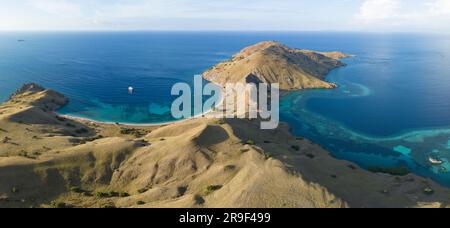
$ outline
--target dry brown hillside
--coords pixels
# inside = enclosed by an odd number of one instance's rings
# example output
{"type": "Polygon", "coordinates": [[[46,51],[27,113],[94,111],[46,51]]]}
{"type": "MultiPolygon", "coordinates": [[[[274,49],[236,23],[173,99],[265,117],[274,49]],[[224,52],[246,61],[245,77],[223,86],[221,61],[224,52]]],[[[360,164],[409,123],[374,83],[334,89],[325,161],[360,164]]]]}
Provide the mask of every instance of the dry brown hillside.
{"type": "Polygon", "coordinates": [[[338,60],[348,57],[348,55],[338,52],[323,53],[306,50],[293,49],[276,42],[270,41],[259,43],[255,45],[244,49],[228,61],[220,63],[204,73],[204,78],[213,82],[223,85],[227,83],[246,82],[280,83],[280,89],[285,90],[319,88],[333,88],[337,85],[323,81],[325,77],[331,70],[346,65],[338,60]]]}
{"type": "Polygon", "coordinates": [[[22,89],[7,103],[0,105],[0,196],[0,207],[246,207],[408,207],[429,206],[436,207],[447,206],[450,191],[429,180],[412,175],[401,177],[370,173],[349,162],[334,159],[323,149],[307,140],[293,137],[284,124],[275,130],[260,130],[258,121],[240,120],[194,119],[161,127],[131,127],[120,125],[108,125],[71,120],[57,116],[52,111],[66,100],[58,93],[35,86],[22,89]]]}

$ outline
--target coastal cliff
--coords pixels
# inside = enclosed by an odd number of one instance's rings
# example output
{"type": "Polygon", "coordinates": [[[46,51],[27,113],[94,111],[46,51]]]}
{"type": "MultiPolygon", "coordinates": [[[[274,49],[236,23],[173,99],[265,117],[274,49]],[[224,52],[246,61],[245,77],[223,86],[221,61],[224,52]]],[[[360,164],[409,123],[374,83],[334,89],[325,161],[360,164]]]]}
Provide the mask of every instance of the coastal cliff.
{"type": "MultiPolygon", "coordinates": [[[[411,174],[397,176],[369,172],[350,162],[336,159],[319,146],[304,138],[297,138],[290,134],[289,127],[283,123],[275,130],[261,130],[259,120],[198,118],[161,126],[145,127],[105,124],[67,118],[57,115],[54,111],[69,101],[61,94],[34,84],[27,84],[12,95],[10,100],[0,105],[0,207],[190,207],[203,208],[226,207],[238,208],[305,207],[309,208],[348,207],[448,207],[448,197],[450,190],[428,179],[411,174]]],[[[281,82],[284,89],[333,88],[332,84],[322,81],[326,73],[335,68],[343,65],[338,59],[348,56],[339,52],[325,53],[290,49],[278,43],[266,42],[245,49],[234,57],[233,64],[222,63],[205,73],[205,77],[219,83],[248,80],[248,73],[253,73],[258,80],[269,82],[281,82]],[[233,72],[242,72],[234,76],[227,76],[233,72]]]]}
{"type": "Polygon", "coordinates": [[[231,60],[220,63],[207,71],[203,75],[205,79],[221,85],[228,83],[244,82],[267,83],[280,83],[280,90],[312,89],[315,88],[336,88],[335,84],[324,81],[324,77],[333,69],[346,65],[338,60],[342,59],[350,56],[340,52],[332,52],[328,53],[311,51],[307,50],[292,49],[280,43],[271,41],[266,41],[246,48],[233,56],[231,60]]]}

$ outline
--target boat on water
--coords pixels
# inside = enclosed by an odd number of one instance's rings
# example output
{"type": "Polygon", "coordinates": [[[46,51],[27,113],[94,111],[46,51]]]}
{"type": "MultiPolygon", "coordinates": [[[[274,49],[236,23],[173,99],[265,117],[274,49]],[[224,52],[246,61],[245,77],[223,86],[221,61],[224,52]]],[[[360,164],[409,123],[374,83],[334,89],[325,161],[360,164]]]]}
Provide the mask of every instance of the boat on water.
{"type": "Polygon", "coordinates": [[[25,42],[25,40],[24,39],[21,39],[17,40],[17,42],[25,42]]]}
{"type": "Polygon", "coordinates": [[[134,91],[134,88],[130,86],[129,88],[128,86],[128,91],[131,95],[134,91]]]}
{"type": "Polygon", "coordinates": [[[432,163],[434,165],[440,165],[444,162],[442,161],[441,160],[430,157],[429,159],[430,163],[432,163]]]}

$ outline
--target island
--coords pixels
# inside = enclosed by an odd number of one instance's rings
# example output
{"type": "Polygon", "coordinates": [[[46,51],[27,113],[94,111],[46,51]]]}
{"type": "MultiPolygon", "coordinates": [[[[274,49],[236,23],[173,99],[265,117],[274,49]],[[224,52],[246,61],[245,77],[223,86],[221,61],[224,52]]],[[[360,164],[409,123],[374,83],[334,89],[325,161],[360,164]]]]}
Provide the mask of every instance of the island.
{"type": "MultiPolygon", "coordinates": [[[[69,101],[63,94],[32,83],[25,85],[14,93],[9,100],[0,105],[0,207],[88,207],[99,208],[132,207],[255,208],[295,208],[300,207],[317,208],[370,207],[448,207],[447,200],[450,190],[428,179],[407,172],[387,174],[388,170],[368,171],[351,162],[336,159],[318,145],[302,137],[294,137],[285,123],[273,130],[260,130],[258,120],[197,118],[159,126],[129,126],[117,124],[108,124],[59,116],[55,111],[69,101]]],[[[218,84],[241,81],[279,82],[282,90],[318,88],[335,88],[334,84],[325,81],[326,74],[337,67],[344,66],[339,60],[348,56],[339,52],[326,53],[293,49],[276,42],[269,41],[246,48],[227,62],[221,63],[204,73],[205,78],[218,84]]]]}
{"type": "Polygon", "coordinates": [[[349,57],[350,56],[340,52],[317,52],[306,50],[292,49],[280,43],[272,41],[266,41],[246,48],[234,56],[231,60],[220,63],[207,71],[203,75],[205,79],[221,85],[228,83],[246,82],[263,83],[280,83],[280,89],[286,91],[304,89],[331,88],[336,88],[335,84],[324,81],[327,74],[333,69],[346,65],[338,60],[349,57]]]}

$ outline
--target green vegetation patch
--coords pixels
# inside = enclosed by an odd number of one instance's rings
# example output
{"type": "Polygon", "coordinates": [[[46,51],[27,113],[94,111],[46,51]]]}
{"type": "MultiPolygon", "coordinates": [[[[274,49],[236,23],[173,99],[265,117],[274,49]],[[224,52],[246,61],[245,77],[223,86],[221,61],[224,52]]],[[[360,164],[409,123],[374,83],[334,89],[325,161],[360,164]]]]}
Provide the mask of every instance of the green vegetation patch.
{"type": "Polygon", "coordinates": [[[138,138],[142,137],[146,135],[151,132],[145,130],[132,128],[121,128],[120,133],[123,135],[132,135],[138,138]]]}
{"type": "Polygon", "coordinates": [[[108,198],[119,197],[120,195],[120,193],[113,191],[109,191],[111,192],[96,192],[95,195],[96,197],[101,198],[108,198]]]}
{"type": "Polygon", "coordinates": [[[147,204],[143,201],[139,201],[135,204],[140,205],[144,205],[147,204]]]}
{"type": "Polygon", "coordinates": [[[53,201],[50,206],[53,208],[72,208],[72,206],[67,204],[63,202],[53,201]]]}
{"type": "Polygon", "coordinates": [[[75,133],[80,134],[85,134],[89,133],[89,130],[85,128],[82,128],[75,130],[75,133]]]}
{"type": "Polygon", "coordinates": [[[126,198],[124,197],[128,197],[131,195],[129,193],[125,192],[120,192],[119,195],[119,197],[126,198]]]}
{"type": "Polygon", "coordinates": [[[392,175],[397,176],[405,176],[411,173],[409,169],[405,166],[393,167],[384,168],[386,167],[371,166],[373,167],[369,167],[368,170],[374,173],[383,173],[392,175]]]}
{"type": "Polygon", "coordinates": [[[205,194],[207,195],[219,190],[224,186],[220,185],[210,185],[208,186],[207,186],[205,194]]]}
{"type": "Polygon", "coordinates": [[[252,140],[247,140],[245,144],[248,145],[255,145],[255,142],[252,140]]]}
{"type": "Polygon", "coordinates": [[[242,153],[246,153],[250,151],[250,149],[244,148],[239,151],[242,153]]]}
{"type": "Polygon", "coordinates": [[[17,187],[13,186],[11,189],[11,193],[17,194],[18,192],[19,194],[19,189],[17,187]]]}
{"type": "Polygon", "coordinates": [[[139,189],[138,192],[140,194],[147,192],[149,189],[147,188],[141,188],[143,189],[139,189]]]}
{"type": "Polygon", "coordinates": [[[81,193],[86,192],[80,187],[72,187],[71,186],[70,191],[76,193],[81,193]]]}
{"type": "Polygon", "coordinates": [[[314,159],[315,157],[315,155],[310,153],[305,155],[307,156],[307,157],[311,159],[314,159]]]}
{"type": "Polygon", "coordinates": [[[434,190],[432,188],[428,187],[424,189],[423,192],[425,195],[433,195],[434,194],[434,190]]]}

